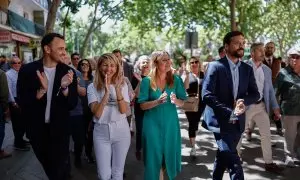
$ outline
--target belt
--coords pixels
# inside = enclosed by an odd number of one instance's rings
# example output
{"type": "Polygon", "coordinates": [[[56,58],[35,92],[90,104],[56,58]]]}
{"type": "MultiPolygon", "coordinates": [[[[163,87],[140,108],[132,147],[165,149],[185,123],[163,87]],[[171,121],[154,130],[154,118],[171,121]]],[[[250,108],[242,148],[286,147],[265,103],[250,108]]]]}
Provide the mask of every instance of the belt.
{"type": "Polygon", "coordinates": [[[259,104],[264,101],[264,98],[262,98],[256,102],[255,103],[255,104],[259,104]]]}

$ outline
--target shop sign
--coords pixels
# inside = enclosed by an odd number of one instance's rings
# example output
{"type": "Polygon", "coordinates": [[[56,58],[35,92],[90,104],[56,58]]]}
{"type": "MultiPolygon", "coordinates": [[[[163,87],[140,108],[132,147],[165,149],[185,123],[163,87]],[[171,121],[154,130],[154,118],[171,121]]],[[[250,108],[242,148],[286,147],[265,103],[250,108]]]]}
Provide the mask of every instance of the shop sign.
{"type": "Polygon", "coordinates": [[[11,35],[9,31],[0,31],[0,42],[10,42],[12,40],[11,35]]]}
{"type": "Polygon", "coordinates": [[[30,42],[30,38],[28,38],[28,37],[13,33],[11,33],[11,38],[14,40],[25,43],[29,43],[30,42]]]}

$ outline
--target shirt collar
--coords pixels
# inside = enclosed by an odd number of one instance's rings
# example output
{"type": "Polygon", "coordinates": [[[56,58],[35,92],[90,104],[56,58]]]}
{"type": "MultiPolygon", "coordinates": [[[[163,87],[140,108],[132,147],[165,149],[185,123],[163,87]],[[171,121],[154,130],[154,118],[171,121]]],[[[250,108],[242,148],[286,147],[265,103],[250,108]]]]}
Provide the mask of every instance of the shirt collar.
{"type": "Polygon", "coordinates": [[[240,66],[241,64],[240,60],[238,60],[238,62],[236,64],[234,63],[233,62],[226,54],[227,60],[231,69],[235,69],[235,68],[240,66]]]}
{"type": "Polygon", "coordinates": [[[249,60],[253,68],[256,69],[262,68],[263,64],[262,62],[258,68],[251,57],[250,60],[249,60]]]}

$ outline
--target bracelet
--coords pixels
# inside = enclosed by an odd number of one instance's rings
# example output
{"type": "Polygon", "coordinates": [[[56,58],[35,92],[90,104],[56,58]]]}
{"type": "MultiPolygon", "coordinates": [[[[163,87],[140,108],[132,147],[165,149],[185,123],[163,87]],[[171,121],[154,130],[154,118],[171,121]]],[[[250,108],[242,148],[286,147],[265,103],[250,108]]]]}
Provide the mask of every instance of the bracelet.
{"type": "Polygon", "coordinates": [[[121,99],[117,99],[118,102],[122,101],[123,100],[124,100],[123,96],[121,99]]]}
{"type": "Polygon", "coordinates": [[[61,85],[61,91],[64,91],[68,89],[68,85],[67,87],[62,87],[61,85]]]}

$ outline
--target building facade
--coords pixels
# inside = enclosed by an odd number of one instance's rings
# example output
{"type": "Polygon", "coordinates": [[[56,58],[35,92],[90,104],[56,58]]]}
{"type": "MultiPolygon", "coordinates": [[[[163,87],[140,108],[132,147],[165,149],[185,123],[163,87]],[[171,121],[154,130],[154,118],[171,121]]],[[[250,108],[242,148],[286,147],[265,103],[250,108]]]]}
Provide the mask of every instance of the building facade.
{"type": "Polygon", "coordinates": [[[0,3],[0,53],[9,57],[13,54],[17,54],[25,63],[32,62],[39,54],[40,49],[39,45],[41,39],[44,34],[48,11],[47,0],[1,0],[0,3]]]}

